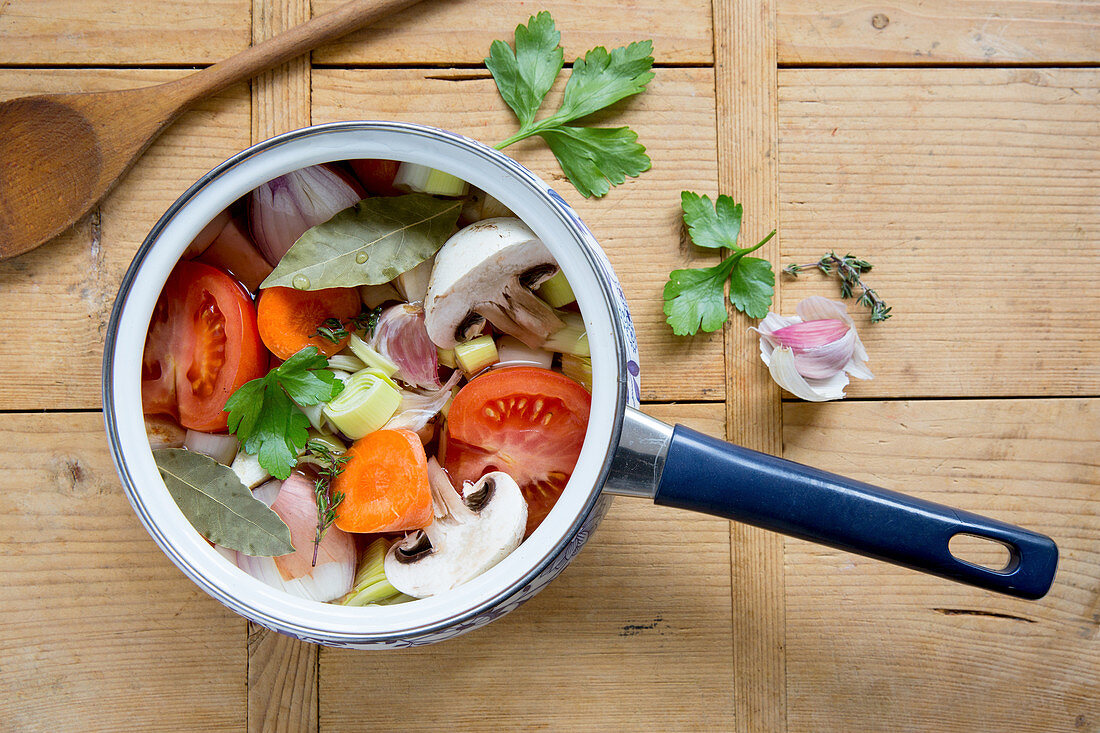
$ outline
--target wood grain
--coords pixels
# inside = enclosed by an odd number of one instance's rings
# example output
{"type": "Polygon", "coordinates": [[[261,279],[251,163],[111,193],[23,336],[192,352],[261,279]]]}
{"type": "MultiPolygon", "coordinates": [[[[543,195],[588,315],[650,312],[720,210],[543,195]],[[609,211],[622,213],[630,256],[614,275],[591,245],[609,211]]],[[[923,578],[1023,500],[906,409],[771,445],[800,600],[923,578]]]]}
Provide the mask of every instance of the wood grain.
{"type": "MultiPolygon", "coordinates": [[[[894,317],[886,323],[860,329],[876,379],[853,384],[848,394],[856,397],[1067,395],[1100,395],[1100,327],[1084,314],[1100,312],[1100,293],[1092,282],[1100,230],[1100,78],[1098,70],[944,69],[864,69],[858,70],[781,70],[779,127],[782,263],[814,261],[828,250],[856,253],[876,265],[867,279],[894,308],[894,317]]],[[[784,277],[780,301],[784,314],[810,293],[837,296],[836,284],[811,271],[794,282],[784,277]]],[[[850,309],[866,325],[866,309],[850,309]]]]}
{"type": "Polygon", "coordinates": [[[1060,547],[1059,572],[1049,595],[1035,602],[1004,597],[796,540],[787,542],[787,652],[789,719],[792,730],[897,731],[1094,731],[1100,729],[1100,543],[1100,468],[1095,439],[1100,433],[1100,399],[1029,400],[999,400],[786,404],[784,411],[785,456],[884,486],[1021,525],[1051,535],[1060,547]]]}
{"type": "MultiPolygon", "coordinates": [[[[315,733],[318,729],[318,647],[274,632],[250,622],[248,626],[248,729],[250,733],[277,731],[315,733]]],[[[254,77],[251,84],[251,130],[253,143],[310,124],[311,63],[308,54],[254,77]]],[[[253,0],[253,43],[260,42],[310,18],[310,0],[253,0]]]]}
{"type": "Polygon", "coordinates": [[[897,0],[881,3],[858,0],[781,0],[778,4],[779,63],[878,64],[974,63],[1022,64],[1045,63],[1094,63],[1100,60],[1100,48],[1095,41],[1100,31],[1100,4],[1091,1],[1057,0],[897,0]]]}
{"type": "Polygon", "coordinates": [[[36,65],[157,64],[182,64],[211,63],[246,48],[250,38],[250,0],[205,0],[195,3],[176,3],[159,0],[133,0],[121,3],[116,0],[0,0],[0,64],[36,65]]]}
{"type": "MultiPolygon", "coordinates": [[[[741,228],[741,241],[755,243],[779,225],[776,114],[777,99],[775,21],[775,2],[740,0],[731,3],[720,0],[714,4],[715,74],[718,133],[719,190],[743,204],[746,215],[741,228]]],[[[735,718],[738,731],[786,731],[786,708],[783,537],[735,522],[731,527],[731,547],[735,718]]],[[[752,322],[727,304],[731,317],[725,328],[727,437],[734,443],[772,454],[780,453],[781,418],[779,390],[757,360],[756,337],[747,327],[752,322]]],[[[753,255],[776,262],[778,247],[774,239],[753,255]]]]}
{"type": "MultiPolygon", "coordinates": [[[[5,313],[4,338],[0,339],[0,409],[66,409],[99,407],[102,339],[122,275],[139,244],[169,204],[199,176],[248,144],[248,91],[243,84],[201,104],[181,117],[148,151],[101,206],[101,211],[58,239],[13,260],[0,263],[0,313],[5,313]],[[35,354],[33,367],[27,363],[27,354],[35,354]]],[[[128,88],[177,78],[184,72],[140,70],[0,70],[0,97],[8,98],[33,92],[73,91],[128,88]]]]}
{"type": "MultiPolygon", "coordinates": [[[[705,262],[705,255],[690,252],[682,241],[679,194],[682,189],[714,190],[716,183],[714,139],[713,77],[709,69],[659,69],[647,92],[618,106],[616,113],[594,117],[596,124],[632,126],[653,160],[653,169],[615,189],[606,198],[585,200],[567,183],[549,150],[539,140],[523,141],[506,151],[553,185],[587,222],[604,248],[623,283],[640,341],[643,400],[721,400],[724,395],[721,335],[675,338],[664,320],[662,290],[671,269],[705,262]]],[[[391,119],[413,121],[454,130],[486,142],[500,141],[516,130],[514,120],[500,99],[492,80],[480,72],[433,70],[316,69],[313,75],[313,122],[318,123],[349,119],[391,119]]],[[[562,88],[560,82],[546,106],[553,107],[562,88]]]]}
{"type": "Polygon", "coordinates": [[[138,521],[121,488],[107,450],[100,413],[57,413],[48,415],[4,415],[0,421],[0,472],[6,477],[0,490],[0,649],[0,727],[14,731],[99,730],[240,730],[244,723],[244,621],[201,592],[161,552],[138,521]]]}
{"type": "MultiPolygon", "coordinates": [[[[729,643],[729,537],[727,521],[656,507],[650,501],[618,499],[586,548],[554,583],[518,610],[480,630],[433,646],[388,653],[368,653],[327,648],[321,649],[321,730],[429,729],[462,730],[730,730],[732,726],[732,661],[729,643]],[[424,685],[414,697],[409,687],[417,681],[424,685]]],[[[646,413],[717,435],[724,431],[722,404],[646,405],[646,413]]]]}
{"type": "MultiPolygon", "coordinates": [[[[710,5],[706,0],[680,0],[671,13],[668,4],[657,0],[632,0],[629,5],[609,0],[544,0],[538,3],[497,3],[490,0],[433,0],[409,9],[366,30],[318,50],[314,61],[328,65],[367,64],[371,66],[481,64],[494,39],[511,39],[516,26],[543,9],[551,13],[561,34],[567,63],[599,44],[608,48],[652,38],[658,63],[710,64],[712,57],[710,5]]],[[[341,0],[314,0],[314,14],[334,8],[341,0]]]]}

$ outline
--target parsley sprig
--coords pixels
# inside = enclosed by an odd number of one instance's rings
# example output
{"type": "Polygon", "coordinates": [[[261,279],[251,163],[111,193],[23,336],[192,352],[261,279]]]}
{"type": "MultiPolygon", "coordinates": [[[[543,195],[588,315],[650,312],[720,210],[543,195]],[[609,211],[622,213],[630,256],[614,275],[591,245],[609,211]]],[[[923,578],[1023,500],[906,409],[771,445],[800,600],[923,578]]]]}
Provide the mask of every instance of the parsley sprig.
{"type": "Polygon", "coordinates": [[[637,143],[637,134],[627,127],[596,128],[567,125],[625,98],[642,92],[654,75],[651,71],[653,61],[651,41],[636,42],[610,51],[600,45],[575,61],[558,111],[539,121],[534,118],[564,65],[564,53],[560,43],[560,35],[550,14],[544,10],[516,28],[514,51],[505,41],[495,40],[485,61],[503,99],[514,112],[520,124],[518,132],[495,147],[501,149],[534,135],[542,137],[557,159],[567,177],[582,195],[600,197],[609,192],[610,186],[622,184],[627,176],[635,177],[650,168],[651,162],[643,145],[637,143]]]}
{"type": "Polygon", "coordinates": [[[871,263],[850,254],[840,257],[833,252],[829,252],[816,262],[805,264],[792,264],[783,268],[783,273],[795,277],[803,270],[817,267],[824,275],[836,274],[840,281],[841,298],[849,298],[853,296],[854,288],[859,288],[861,293],[857,300],[858,304],[871,309],[870,320],[874,324],[891,318],[891,309],[876,291],[862,282],[862,275],[872,269],[871,263]]]}
{"type": "Polygon", "coordinates": [[[264,376],[244,384],[229,398],[224,409],[228,414],[228,430],[236,434],[245,452],[256,455],[260,465],[275,477],[281,479],[287,478],[296,464],[298,454],[305,448],[308,438],[309,420],[299,407],[331,401],[342,391],[343,385],[327,367],[328,361],[313,345],[302,349],[264,376]]]}
{"type": "Polygon", "coordinates": [[[753,318],[762,318],[767,315],[774,292],[774,275],[769,260],[745,256],[766,244],[776,234],[775,229],[754,246],[743,248],[737,247],[744,207],[725,195],[718,196],[716,202],[703,195],[683,190],[681,197],[683,216],[693,243],[699,247],[731,249],[733,254],[714,267],[673,270],[664,288],[664,311],[675,335],[693,335],[701,329],[708,332],[718,330],[728,319],[725,298],[726,283],[729,282],[729,298],[734,307],[753,318]]]}

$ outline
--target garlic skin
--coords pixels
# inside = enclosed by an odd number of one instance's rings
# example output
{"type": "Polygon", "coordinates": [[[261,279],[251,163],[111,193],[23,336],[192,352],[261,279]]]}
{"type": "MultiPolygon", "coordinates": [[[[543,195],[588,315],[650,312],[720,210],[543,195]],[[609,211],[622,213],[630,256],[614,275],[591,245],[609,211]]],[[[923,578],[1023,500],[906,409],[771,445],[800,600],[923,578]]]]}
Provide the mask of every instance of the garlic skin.
{"type": "Polygon", "coordinates": [[[857,334],[854,323],[843,304],[820,296],[810,296],[796,306],[797,317],[786,317],[770,312],[755,330],[760,334],[761,357],[777,384],[801,399],[818,402],[841,399],[845,396],[844,389],[849,384],[849,375],[859,379],[872,379],[873,375],[867,366],[868,355],[857,334]]]}

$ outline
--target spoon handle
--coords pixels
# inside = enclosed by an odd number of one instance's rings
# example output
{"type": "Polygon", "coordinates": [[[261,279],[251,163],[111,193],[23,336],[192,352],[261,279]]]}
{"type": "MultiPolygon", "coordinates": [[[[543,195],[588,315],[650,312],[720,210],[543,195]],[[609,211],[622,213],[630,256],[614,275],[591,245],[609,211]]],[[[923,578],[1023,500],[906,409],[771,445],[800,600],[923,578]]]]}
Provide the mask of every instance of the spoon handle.
{"type": "Polygon", "coordinates": [[[346,35],[352,31],[413,5],[420,0],[352,0],[336,9],[277,35],[192,75],[173,83],[181,91],[177,99],[180,109],[201,98],[214,94],[239,81],[250,78],[260,72],[296,57],[318,46],[346,35]]]}

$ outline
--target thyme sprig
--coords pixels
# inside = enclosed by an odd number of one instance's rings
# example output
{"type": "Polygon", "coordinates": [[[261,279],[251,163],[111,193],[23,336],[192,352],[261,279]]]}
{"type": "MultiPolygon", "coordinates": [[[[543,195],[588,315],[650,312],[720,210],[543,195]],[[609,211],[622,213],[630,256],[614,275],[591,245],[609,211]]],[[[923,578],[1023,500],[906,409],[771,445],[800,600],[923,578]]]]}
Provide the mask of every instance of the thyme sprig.
{"type": "Polygon", "coordinates": [[[849,254],[839,258],[834,252],[830,252],[816,262],[805,264],[792,264],[783,268],[782,272],[796,278],[801,271],[816,268],[826,275],[835,274],[839,279],[842,298],[851,298],[858,287],[860,291],[857,303],[871,309],[870,323],[876,323],[884,321],[891,317],[891,309],[875,290],[867,286],[861,279],[862,275],[872,270],[872,263],[849,254]]]}
{"type": "Polygon", "coordinates": [[[342,322],[336,318],[329,318],[324,320],[320,326],[316,330],[315,335],[328,341],[334,344],[338,344],[343,340],[348,337],[349,333],[342,322]]]}
{"type": "Polygon", "coordinates": [[[315,535],[312,567],[316,567],[319,545],[328,529],[335,522],[335,510],[345,498],[342,492],[332,492],[331,481],[343,471],[345,464],[350,460],[348,456],[334,453],[329,446],[319,440],[310,440],[307,444],[307,450],[315,456],[320,464],[319,475],[314,486],[318,510],[318,523],[315,535]]]}
{"type": "Polygon", "coordinates": [[[356,329],[367,331],[368,338],[373,338],[383,307],[379,306],[368,311],[364,311],[351,320],[356,329]]]}

